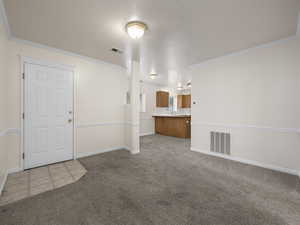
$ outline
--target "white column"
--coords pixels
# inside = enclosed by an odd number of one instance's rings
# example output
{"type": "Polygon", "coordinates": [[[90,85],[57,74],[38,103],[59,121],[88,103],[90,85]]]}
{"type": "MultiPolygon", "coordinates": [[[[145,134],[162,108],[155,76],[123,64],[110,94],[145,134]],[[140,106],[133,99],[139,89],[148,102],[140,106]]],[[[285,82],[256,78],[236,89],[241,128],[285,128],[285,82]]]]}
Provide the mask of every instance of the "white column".
{"type": "Polygon", "coordinates": [[[131,142],[131,148],[130,150],[132,154],[136,154],[140,152],[139,121],[139,107],[140,101],[139,97],[140,93],[140,64],[137,62],[133,61],[132,63],[131,74],[131,83],[130,87],[131,97],[131,142]]]}

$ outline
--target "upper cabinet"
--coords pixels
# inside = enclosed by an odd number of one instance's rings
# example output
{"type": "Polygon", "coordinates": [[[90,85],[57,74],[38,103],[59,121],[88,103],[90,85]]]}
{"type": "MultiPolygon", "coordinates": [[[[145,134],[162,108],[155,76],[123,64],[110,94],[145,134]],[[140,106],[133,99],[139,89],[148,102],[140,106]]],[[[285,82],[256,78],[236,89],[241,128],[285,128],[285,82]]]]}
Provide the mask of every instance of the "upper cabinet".
{"type": "Polygon", "coordinates": [[[169,92],[159,91],[157,91],[156,94],[156,106],[159,107],[169,107],[169,92]]]}
{"type": "Polygon", "coordinates": [[[177,98],[177,104],[178,108],[191,108],[191,95],[178,95],[177,98]]]}

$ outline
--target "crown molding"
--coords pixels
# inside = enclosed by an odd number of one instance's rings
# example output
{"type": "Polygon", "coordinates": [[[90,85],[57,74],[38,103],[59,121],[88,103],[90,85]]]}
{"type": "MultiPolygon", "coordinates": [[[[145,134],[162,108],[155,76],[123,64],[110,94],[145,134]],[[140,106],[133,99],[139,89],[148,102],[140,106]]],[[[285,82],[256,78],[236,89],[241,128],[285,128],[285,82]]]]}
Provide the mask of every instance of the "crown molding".
{"type": "Polygon", "coordinates": [[[0,23],[3,23],[8,37],[10,39],[12,36],[11,30],[9,25],[6,13],[4,4],[3,0],[0,0],[0,23]]]}

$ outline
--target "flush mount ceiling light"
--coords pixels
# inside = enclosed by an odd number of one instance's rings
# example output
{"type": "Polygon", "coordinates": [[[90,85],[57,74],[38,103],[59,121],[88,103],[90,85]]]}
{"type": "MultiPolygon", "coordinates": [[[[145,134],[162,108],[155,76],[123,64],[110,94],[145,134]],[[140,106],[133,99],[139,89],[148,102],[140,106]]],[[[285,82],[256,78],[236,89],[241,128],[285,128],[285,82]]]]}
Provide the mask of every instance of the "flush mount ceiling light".
{"type": "Polygon", "coordinates": [[[150,77],[152,80],[156,79],[158,75],[154,73],[152,73],[151,72],[150,77]]]}
{"type": "Polygon", "coordinates": [[[134,39],[138,39],[142,37],[147,29],[147,25],[145,23],[138,21],[132,21],[126,24],[126,30],[129,36],[134,39]]]}

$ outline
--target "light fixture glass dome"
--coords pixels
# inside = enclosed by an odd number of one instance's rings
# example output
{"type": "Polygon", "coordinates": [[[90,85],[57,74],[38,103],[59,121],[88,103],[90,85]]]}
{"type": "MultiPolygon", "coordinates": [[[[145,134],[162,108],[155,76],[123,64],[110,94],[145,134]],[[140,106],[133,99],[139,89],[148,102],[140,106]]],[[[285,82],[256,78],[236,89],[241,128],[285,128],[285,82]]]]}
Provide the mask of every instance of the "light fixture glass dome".
{"type": "Polygon", "coordinates": [[[156,79],[158,75],[154,73],[151,73],[150,76],[150,78],[154,80],[155,79],[156,79]]]}
{"type": "Polygon", "coordinates": [[[126,30],[129,36],[134,39],[138,39],[142,37],[144,35],[146,28],[147,30],[147,25],[145,23],[137,21],[131,21],[133,22],[129,22],[126,26],[126,30]]]}

